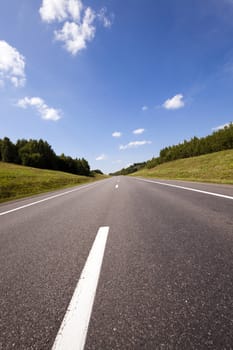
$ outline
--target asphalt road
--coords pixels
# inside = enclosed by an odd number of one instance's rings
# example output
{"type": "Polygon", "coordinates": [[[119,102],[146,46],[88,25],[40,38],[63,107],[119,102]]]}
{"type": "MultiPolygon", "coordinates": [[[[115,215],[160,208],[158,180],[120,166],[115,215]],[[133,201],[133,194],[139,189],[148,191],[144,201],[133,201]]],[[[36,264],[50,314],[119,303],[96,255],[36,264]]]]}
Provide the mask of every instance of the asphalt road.
{"type": "Polygon", "coordinates": [[[109,226],[109,232],[86,340],[85,349],[150,349],[154,350],[193,349],[233,349],[233,186],[226,186],[170,181],[149,182],[127,177],[116,177],[92,184],[62,195],[66,190],[0,205],[0,350],[51,349],[99,228],[109,226]],[[160,183],[173,184],[180,187],[165,186],[160,183]],[[213,193],[221,194],[226,197],[216,197],[213,193]],[[209,192],[195,192],[186,188],[209,192]]]}

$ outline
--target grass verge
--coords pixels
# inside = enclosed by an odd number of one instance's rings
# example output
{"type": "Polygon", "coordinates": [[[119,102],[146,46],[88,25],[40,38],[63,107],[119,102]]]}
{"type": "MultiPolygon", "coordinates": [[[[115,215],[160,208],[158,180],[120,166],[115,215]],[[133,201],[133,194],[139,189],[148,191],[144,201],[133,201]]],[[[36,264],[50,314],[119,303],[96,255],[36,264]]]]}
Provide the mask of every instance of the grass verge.
{"type": "Polygon", "coordinates": [[[228,184],[233,184],[233,150],[227,150],[201,156],[177,160],[159,165],[154,168],[150,169],[143,169],[137,172],[132,174],[132,176],[139,176],[151,178],[170,179],[193,181],[204,182],[228,184]]]}
{"type": "Polygon", "coordinates": [[[22,166],[17,165],[9,163],[0,162],[0,203],[11,200],[17,199],[55,190],[74,186],[82,184],[87,183],[106,178],[107,176],[95,174],[97,175],[94,177],[88,177],[75,175],[62,172],[49,170],[45,170],[22,166]]]}

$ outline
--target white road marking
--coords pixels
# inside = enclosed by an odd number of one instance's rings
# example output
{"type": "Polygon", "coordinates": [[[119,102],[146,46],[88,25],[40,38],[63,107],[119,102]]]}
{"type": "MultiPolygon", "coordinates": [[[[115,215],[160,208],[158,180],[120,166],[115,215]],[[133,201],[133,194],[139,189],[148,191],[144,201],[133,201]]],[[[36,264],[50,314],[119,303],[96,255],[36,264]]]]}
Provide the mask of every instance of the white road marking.
{"type": "MultiPolygon", "coordinates": [[[[4,212],[1,212],[0,215],[1,216],[17,211],[34,205],[50,200],[73,192],[78,191],[85,188],[90,187],[97,184],[98,183],[91,183],[93,184],[86,185],[61,193],[48,197],[45,198],[28,204],[12,209],[4,212]]],[[[26,199],[28,198],[23,198],[26,199]]]]}
{"type": "Polygon", "coordinates": [[[117,190],[119,186],[117,183],[115,187],[117,190]]]}
{"type": "Polygon", "coordinates": [[[148,180],[139,178],[135,178],[138,180],[151,183],[157,184],[170,187],[178,188],[190,191],[197,192],[214,196],[224,198],[233,200],[233,196],[230,196],[217,193],[205,191],[192,188],[176,185],[165,183],[160,182],[156,181],[148,180]]]}
{"type": "Polygon", "coordinates": [[[56,338],[52,350],[82,350],[84,347],[89,323],[99,277],[109,230],[109,227],[100,227],[90,252],[83,270],[76,288],[56,338]]]}

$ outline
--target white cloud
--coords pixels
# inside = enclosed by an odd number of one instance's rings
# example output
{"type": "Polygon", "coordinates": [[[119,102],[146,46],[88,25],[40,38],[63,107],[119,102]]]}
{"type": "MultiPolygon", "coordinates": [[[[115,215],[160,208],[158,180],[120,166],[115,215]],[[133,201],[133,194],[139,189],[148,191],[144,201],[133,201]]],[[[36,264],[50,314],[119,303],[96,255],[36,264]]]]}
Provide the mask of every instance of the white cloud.
{"type": "Polygon", "coordinates": [[[104,154],[102,154],[96,158],[96,161],[100,161],[108,159],[106,158],[108,157],[104,154]]]}
{"type": "Polygon", "coordinates": [[[148,110],[148,106],[144,105],[142,108],[142,111],[147,111],[148,110]]]}
{"type": "Polygon", "coordinates": [[[144,145],[153,143],[150,141],[134,141],[132,142],[131,142],[125,145],[122,145],[118,148],[121,150],[125,150],[131,148],[137,148],[144,145]]]}
{"type": "Polygon", "coordinates": [[[44,100],[39,97],[35,97],[29,98],[30,97],[26,97],[24,98],[19,100],[17,104],[20,108],[25,108],[31,107],[35,108],[41,117],[42,119],[56,121],[60,119],[61,117],[61,113],[59,110],[49,107],[44,101],[44,100]]]}
{"type": "Polygon", "coordinates": [[[140,128],[135,130],[134,129],[133,134],[139,135],[137,134],[141,134],[145,132],[145,129],[144,128],[140,128]]]}
{"type": "Polygon", "coordinates": [[[98,18],[105,28],[110,28],[112,26],[113,20],[113,16],[111,16],[111,18],[107,16],[107,10],[104,6],[104,8],[102,8],[99,12],[97,16],[98,18]]]}
{"type": "Polygon", "coordinates": [[[169,110],[178,109],[184,107],[185,104],[183,100],[183,96],[182,94],[178,94],[176,95],[170,99],[168,99],[164,102],[163,106],[164,108],[169,110]]]}
{"type": "Polygon", "coordinates": [[[76,53],[86,48],[87,42],[92,40],[95,35],[95,28],[92,24],[95,18],[95,15],[91,8],[87,8],[82,23],[78,24],[74,22],[65,22],[62,29],[55,32],[55,38],[56,40],[64,42],[66,50],[73,55],[78,54],[76,53]]]}
{"type": "Polygon", "coordinates": [[[4,86],[4,82],[6,81],[10,81],[15,87],[24,86],[26,80],[25,73],[25,60],[24,56],[19,53],[15,48],[9,45],[6,41],[1,41],[0,39],[0,86],[4,86]]]}
{"type": "Polygon", "coordinates": [[[54,21],[63,21],[67,19],[71,19],[77,21],[79,21],[81,16],[81,12],[83,8],[83,3],[79,0],[43,0],[41,8],[40,7],[39,12],[43,21],[50,23],[54,21]]]}
{"type": "Polygon", "coordinates": [[[122,136],[122,133],[117,131],[116,131],[112,133],[112,137],[118,138],[122,136]]]}
{"type": "Polygon", "coordinates": [[[227,124],[220,125],[211,129],[214,131],[217,131],[225,128],[226,127],[227,127],[231,124],[229,123],[225,123],[227,124]]]}
{"type": "Polygon", "coordinates": [[[66,50],[73,55],[75,55],[80,51],[87,47],[87,43],[93,40],[95,36],[96,30],[95,20],[98,19],[102,23],[104,27],[111,27],[112,21],[106,15],[107,10],[103,7],[98,14],[90,7],[85,8],[81,0],[43,0],[42,5],[39,11],[43,21],[48,23],[57,22],[61,22],[63,23],[62,27],[55,29],[54,34],[55,40],[63,42],[66,50]]]}

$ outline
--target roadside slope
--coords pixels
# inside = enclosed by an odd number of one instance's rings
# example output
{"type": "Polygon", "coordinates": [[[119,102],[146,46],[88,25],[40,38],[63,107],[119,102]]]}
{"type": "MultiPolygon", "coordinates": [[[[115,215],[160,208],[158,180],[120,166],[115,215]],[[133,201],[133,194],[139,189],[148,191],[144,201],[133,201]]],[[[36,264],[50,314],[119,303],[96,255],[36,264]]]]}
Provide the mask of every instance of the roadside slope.
{"type": "Polygon", "coordinates": [[[0,162],[0,203],[10,200],[16,199],[33,195],[41,193],[55,190],[67,187],[75,186],[105,178],[106,176],[97,174],[93,177],[88,177],[70,174],[58,171],[40,169],[22,166],[9,163],[0,162]]]}
{"type": "Polygon", "coordinates": [[[175,161],[164,163],[155,167],[151,169],[147,169],[145,168],[139,171],[132,174],[131,176],[140,176],[152,178],[173,179],[180,180],[184,180],[206,182],[218,183],[233,184],[233,150],[227,150],[191,158],[181,159],[175,161]]]}

